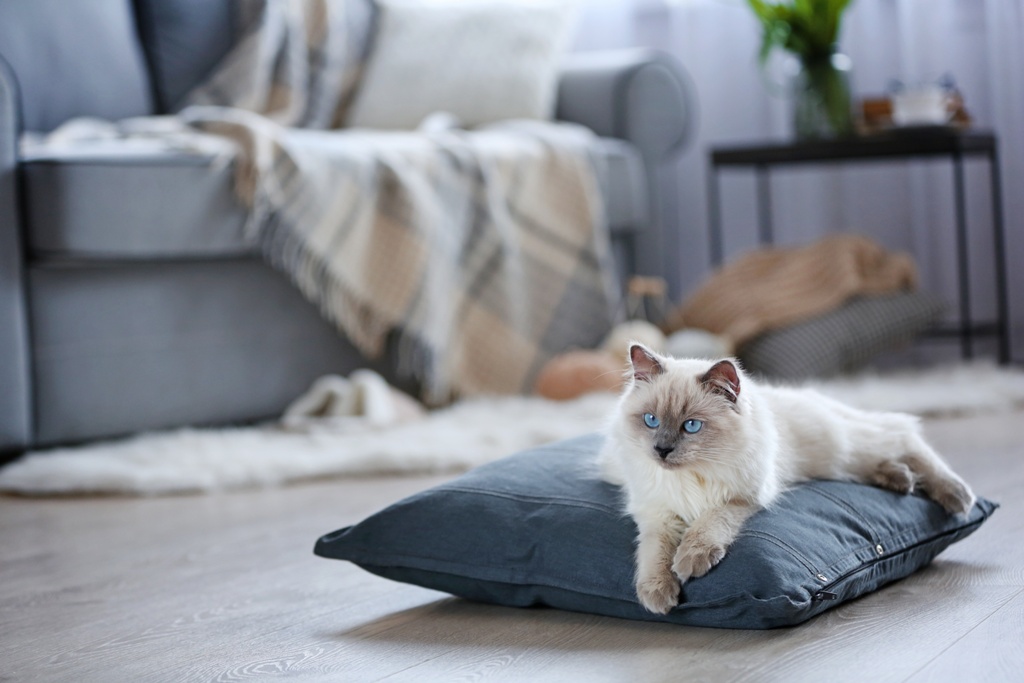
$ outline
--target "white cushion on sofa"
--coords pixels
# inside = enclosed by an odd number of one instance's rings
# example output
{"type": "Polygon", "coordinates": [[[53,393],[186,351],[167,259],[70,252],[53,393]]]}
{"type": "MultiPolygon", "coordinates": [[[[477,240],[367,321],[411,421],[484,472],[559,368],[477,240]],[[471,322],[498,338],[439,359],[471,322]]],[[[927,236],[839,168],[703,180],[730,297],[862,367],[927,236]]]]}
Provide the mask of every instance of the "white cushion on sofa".
{"type": "Polygon", "coordinates": [[[432,112],[449,112],[467,128],[511,118],[552,119],[557,85],[557,64],[568,40],[573,14],[572,3],[552,2],[479,1],[414,3],[391,0],[381,3],[378,32],[363,79],[346,122],[347,126],[413,130],[432,112]]]}

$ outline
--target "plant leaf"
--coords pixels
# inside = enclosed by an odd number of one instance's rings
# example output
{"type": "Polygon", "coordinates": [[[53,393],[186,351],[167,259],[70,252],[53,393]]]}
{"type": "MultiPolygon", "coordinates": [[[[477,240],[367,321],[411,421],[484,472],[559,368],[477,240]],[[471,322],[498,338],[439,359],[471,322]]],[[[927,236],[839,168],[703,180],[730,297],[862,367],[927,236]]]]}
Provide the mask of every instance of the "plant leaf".
{"type": "Polygon", "coordinates": [[[842,15],[852,0],[781,0],[774,2],[767,0],[747,0],[748,5],[762,25],[763,32],[759,58],[763,65],[772,49],[778,47],[792,52],[805,61],[814,61],[826,58],[830,55],[838,38],[842,15]]]}

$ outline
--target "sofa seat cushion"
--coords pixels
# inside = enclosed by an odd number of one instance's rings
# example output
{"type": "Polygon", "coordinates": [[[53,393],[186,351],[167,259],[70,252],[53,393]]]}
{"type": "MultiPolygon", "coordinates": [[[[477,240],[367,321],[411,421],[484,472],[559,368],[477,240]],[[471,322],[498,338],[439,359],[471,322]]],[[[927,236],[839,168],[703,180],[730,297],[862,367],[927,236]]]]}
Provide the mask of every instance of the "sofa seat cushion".
{"type": "Polygon", "coordinates": [[[59,263],[34,265],[28,272],[32,337],[35,447],[190,425],[220,424],[274,418],[318,377],[329,373],[347,375],[357,367],[371,367],[394,381],[395,354],[369,362],[281,275],[255,258],[156,263],[59,263]]]}
{"type": "MultiPolygon", "coordinates": [[[[245,235],[246,212],[233,193],[233,164],[222,156],[208,156],[112,140],[87,151],[33,151],[25,158],[24,169],[29,248],[35,259],[55,258],[82,260],[206,258],[257,254],[257,244],[245,235]]],[[[633,231],[646,224],[648,213],[646,176],[638,153],[632,145],[621,140],[599,139],[594,149],[609,220],[614,231],[633,231]]]]}
{"type": "Polygon", "coordinates": [[[233,193],[233,164],[228,159],[113,141],[84,152],[41,153],[26,158],[23,165],[26,202],[27,241],[32,255],[38,258],[53,256],[81,259],[137,259],[230,256],[256,253],[255,247],[243,237],[246,212],[233,193]]]}

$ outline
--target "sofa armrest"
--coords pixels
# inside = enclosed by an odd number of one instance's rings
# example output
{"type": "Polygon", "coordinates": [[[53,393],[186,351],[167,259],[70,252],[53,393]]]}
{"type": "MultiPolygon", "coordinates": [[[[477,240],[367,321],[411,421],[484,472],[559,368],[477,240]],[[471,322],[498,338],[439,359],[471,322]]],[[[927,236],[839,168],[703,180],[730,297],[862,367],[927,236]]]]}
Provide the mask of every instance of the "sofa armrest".
{"type": "Polygon", "coordinates": [[[18,138],[20,131],[17,84],[12,71],[4,60],[0,57],[0,389],[0,452],[20,450],[28,446],[31,435],[31,417],[29,351],[25,296],[25,282],[18,203],[18,138]]]}
{"type": "Polygon", "coordinates": [[[681,64],[667,53],[649,49],[629,49],[624,50],[572,53],[561,66],[557,100],[556,117],[561,120],[582,124],[602,136],[624,139],[634,144],[640,151],[649,166],[665,160],[683,148],[695,133],[697,104],[691,79],[681,64]]]}

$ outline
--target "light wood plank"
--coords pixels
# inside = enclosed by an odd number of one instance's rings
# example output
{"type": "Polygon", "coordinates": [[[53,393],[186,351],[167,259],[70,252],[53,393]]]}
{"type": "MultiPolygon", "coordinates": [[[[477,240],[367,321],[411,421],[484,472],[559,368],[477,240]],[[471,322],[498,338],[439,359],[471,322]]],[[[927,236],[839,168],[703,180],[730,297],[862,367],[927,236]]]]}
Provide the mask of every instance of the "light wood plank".
{"type": "Polygon", "coordinates": [[[1019,681],[1024,674],[1024,640],[1020,637],[1024,632],[1024,590],[998,610],[908,680],[912,683],[959,680],[964,681],[1019,681]]]}
{"type": "Polygon", "coordinates": [[[388,681],[439,680],[507,680],[554,681],[572,679],[574,672],[585,671],[587,681],[670,680],[685,669],[687,680],[732,681],[830,681],[903,680],[937,656],[1013,597],[1020,589],[962,586],[938,600],[933,589],[923,584],[897,584],[866,598],[838,608],[798,628],[763,631],[739,631],[688,628],[555,613],[556,617],[519,610],[484,611],[467,603],[455,603],[432,613],[430,631],[414,626],[386,631],[375,638],[421,647],[424,642],[449,642],[456,638],[463,646],[384,679],[388,681]]]}

